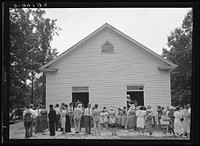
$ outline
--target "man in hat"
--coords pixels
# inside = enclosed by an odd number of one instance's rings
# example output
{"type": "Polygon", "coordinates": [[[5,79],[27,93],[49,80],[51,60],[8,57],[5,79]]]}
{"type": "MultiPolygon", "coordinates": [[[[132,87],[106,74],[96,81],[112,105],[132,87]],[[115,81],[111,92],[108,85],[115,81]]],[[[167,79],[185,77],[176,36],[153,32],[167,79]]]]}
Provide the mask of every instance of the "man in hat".
{"type": "Polygon", "coordinates": [[[53,107],[52,103],[49,107],[50,109],[48,116],[49,118],[49,122],[50,136],[55,136],[55,128],[56,116],[56,112],[53,108],[53,107]]]}
{"type": "Polygon", "coordinates": [[[74,116],[72,117],[74,117],[74,121],[75,133],[79,133],[80,131],[80,123],[82,115],[83,110],[82,112],[81,108],[81,104],[79,104],[75,106],[74,112],[74,116]]]}

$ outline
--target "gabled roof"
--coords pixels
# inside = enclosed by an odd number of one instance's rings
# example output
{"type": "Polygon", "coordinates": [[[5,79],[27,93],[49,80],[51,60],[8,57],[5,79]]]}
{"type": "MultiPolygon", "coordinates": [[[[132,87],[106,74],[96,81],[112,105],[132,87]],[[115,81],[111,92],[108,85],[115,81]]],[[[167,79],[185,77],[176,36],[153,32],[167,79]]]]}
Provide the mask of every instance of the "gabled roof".
{"type": "Polygon", "coordinates": [[[163,70],[172,70],[176,68],[178,66],[173,63],[165,59],[148,48],[138,42],[125,34],[112,26],[110,24],[106,23],[100,27],[96,30],[80,41],[64,52],[57,57],[46,64],[39,68],[39,70],[44,72],[49,71],[57,71],[57,69],[47,70],[45,69],[49,66],[63,58],[67,54],[75,49],[79,46],[86,42],[88,40],[95,35],[101,31],[107,28],[123,37],[135,45],[137,45],[139,47],[148,54],[151,55],[159,60],[163,62],[168,65],[158,67],[158,69],[163,70]]]}

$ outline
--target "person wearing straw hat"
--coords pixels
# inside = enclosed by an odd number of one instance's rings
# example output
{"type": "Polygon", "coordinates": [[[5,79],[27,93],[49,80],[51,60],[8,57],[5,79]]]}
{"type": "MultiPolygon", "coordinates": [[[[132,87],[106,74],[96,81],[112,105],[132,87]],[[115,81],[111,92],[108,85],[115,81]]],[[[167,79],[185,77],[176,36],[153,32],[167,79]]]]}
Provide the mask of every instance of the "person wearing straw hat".
{"type": "Polygon", "coordinates": [[[83,110],[82,112],[81,108],[81,104],[79,104],[75,106],[74,112],[74,116],[72,117],[74,117],[74,121],[75,133],[79,133],[80,131],[80,123],[82,115],[83,110]]]}

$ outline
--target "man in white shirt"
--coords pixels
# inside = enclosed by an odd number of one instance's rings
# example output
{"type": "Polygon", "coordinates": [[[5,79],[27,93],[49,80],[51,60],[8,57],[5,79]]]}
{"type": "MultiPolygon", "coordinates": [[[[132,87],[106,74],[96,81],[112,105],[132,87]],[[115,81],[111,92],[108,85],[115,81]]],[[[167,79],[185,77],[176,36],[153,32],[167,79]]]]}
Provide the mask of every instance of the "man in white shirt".
{"type": "Polygon", "coordinates": [[[41,106],[39,105],[38,105],[36,110],[35,111],[37,116],[35,122],[35,130],[36,128],[35,133],[42,133],[41,126],[41,112],[40,114],[41,110],[41,106]]]}
{"type": "Polygon", "coordinates": [[[80,123],[83,111],[82,112],[81,105],[80,104],[76,105],[76,108],[74,110],[74,114],[73,112],[74,116],[72,117],[74,117],[74,121],[75,133],[79,133],[80,131],[80,123]]]}
{"type": "MultiPolygon", "coordinates": [[[[36,132],[35,123],[36,121],[37,114],[34,109],[33,111],[33,107],[34,108],[33,104],[30,104],[30,109],[29,109],[31,113],[33,116],[33,121],[31,125],[31,131],[30,129],[31,132],[30,133],[32,134],[33,126],[35,130],[35,134],[36,132]]],[[[32,137],[32,135],[30,136],[32,137]]]]}
{"type": "MultiPolygon", "coordinates": [[[[54,109],[56,112],[56,131],[58,131],[58,128],[61,127],[60,124],[61,110],[59,106],[59,104],[56,104],[55,108],[54,109]]],[[[63,104],[64,104],[64,103],[63,102],[63,104]]],[[[62,129],[61,130],[62,132],[62,129]]]]}
{"type": "Polygon", "coordinates": [[[91,104],[88,104],[88,107],[85,109],[84,114],[85,129],[85,134],[88,135],[86,134],[91,134],[91,117],[92,111],[91,104]]]}

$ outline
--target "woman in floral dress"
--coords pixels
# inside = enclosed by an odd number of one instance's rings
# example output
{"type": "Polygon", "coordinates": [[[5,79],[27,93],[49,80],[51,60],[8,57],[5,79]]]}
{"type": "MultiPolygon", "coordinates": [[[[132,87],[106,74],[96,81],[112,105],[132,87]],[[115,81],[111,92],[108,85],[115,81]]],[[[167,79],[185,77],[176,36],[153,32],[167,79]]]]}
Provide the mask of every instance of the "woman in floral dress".
{"type": "Polygon", "coordinates": [[[47,131],[45,130],[49,128],[48,127],[47,114],[48,114],[46,108],[45,110],[45,106],[43,104],[42,109],[40,112],[41,116],[41,126],[42,134],[43,134],[47,131]]]}
{"type": "Polygon", "coordinates": [[[168,114],[169,120],[169,122],[168,131],[170,135],[174,135],[175,134],[174,131],[174,114],[175,108],[174,107],[170,107],[169,110],[168,114]]]}
{"type": "Polygon", "coordinates": [[[149,135],[152,135],[153,131],[153,112],[150,106],[149,105],[147,109],[146,120],[146,130],[148,131],[149,135]]]}

